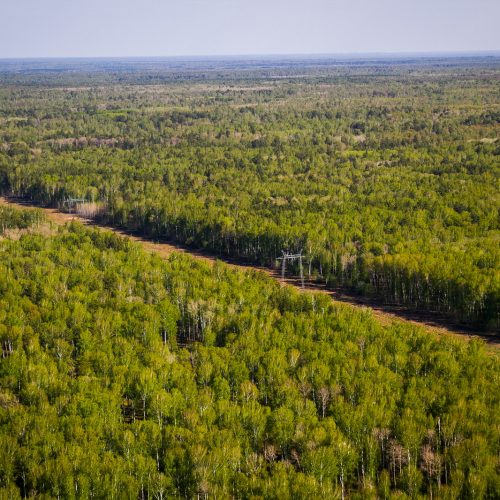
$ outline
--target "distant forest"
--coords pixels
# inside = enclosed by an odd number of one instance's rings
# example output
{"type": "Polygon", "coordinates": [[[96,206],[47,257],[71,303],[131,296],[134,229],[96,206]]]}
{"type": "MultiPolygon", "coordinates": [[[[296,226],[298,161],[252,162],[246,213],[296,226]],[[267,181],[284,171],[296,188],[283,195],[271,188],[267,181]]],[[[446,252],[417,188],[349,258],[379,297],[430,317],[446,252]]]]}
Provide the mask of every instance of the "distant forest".
{"type": "Polygon", "coordinates": [[[284,60],[130,60],[4,61],[0,63],[0,183],[5,193],[68,209],[77,208],[105,222],[138,231],[152,238],[173,240],[211,252],[274,267],[283,251],[304,253],[307,277],[372,297],[380,301],[426,311],[435,311],[486,330],[498,330],[500,289],[499,200],[500,63],[498,57],[418,58],[340,60],[291,58],[284,60]],[[86,203],[72,208],[66,203],[69,198],[84,199],[86,203]]]}

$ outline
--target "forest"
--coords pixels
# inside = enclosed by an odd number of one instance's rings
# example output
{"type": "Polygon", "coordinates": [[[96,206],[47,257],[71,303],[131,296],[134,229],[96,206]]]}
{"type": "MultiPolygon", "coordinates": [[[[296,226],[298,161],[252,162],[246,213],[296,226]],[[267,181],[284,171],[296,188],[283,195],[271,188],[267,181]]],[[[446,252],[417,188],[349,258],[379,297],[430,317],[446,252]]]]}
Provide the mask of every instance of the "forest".
{"type": "MultiPolygon", "coordinates": [[[[397,323],[384,327],[368,312],[341,305],[320,294],[302,294],[255,271],[239,272],[219,262],[212,266],[177,253],[167,261],[144,252],[138,244],[108,232],[74,223],[42,234],[35,228],[18,239],[0,238],[0,340],[2,347],[0,374],[0,492],[2,498],[427,498],[498,498],[500,494],[499,456],[499,366],[497,352],[488,352],[481,341],[432,336],[419,327],[397,323]]],[[[37,216],[12,212],[0,215],[24,226],[37,216]]]]}
{"type": "Polygon", "coordinates": [[[250,267],[238,270],[221,261],[207,262],[178,251],[163,259],[131,239],[98,226],[106,225],[156,241],[172,241],[217,257],[276,269],[283,252],[302,253],[307,280],[426,314],[437,313],[494,337],[500,326],[499,57],[337,61],[315,58],[178,61],[152,60],[0,61],[0,196],[78,214],[97,223],[53,225],[41,209],[0,204],[0,498],[87,499],[419,499],[500,499],[500,369],[498,347],[479,339],[437,334],[410,322],[380,320],[369,308],[344,305],[325,294],[296,290],[250,267]]]}
{"type": "Polygon", "coordinates": [[[442,312],[451,319],[492,331],[500,327],[499,174],[499,64],[494,61],[448,62],[345,66],[324,65],[263,67],[199,69],[133,71],[110,62],[113,73],[75,71],[13,71],[0,67],[0,180],[4,193],[67,209],[79,208],[100,221],[136,231],[156,239],[172,240],[217,254],[274,267],[283,252],[303,252],[308,278],[411,309],[442,312]],[[86,201],[77,207],[66,204],[72,198],[86,201]]]}

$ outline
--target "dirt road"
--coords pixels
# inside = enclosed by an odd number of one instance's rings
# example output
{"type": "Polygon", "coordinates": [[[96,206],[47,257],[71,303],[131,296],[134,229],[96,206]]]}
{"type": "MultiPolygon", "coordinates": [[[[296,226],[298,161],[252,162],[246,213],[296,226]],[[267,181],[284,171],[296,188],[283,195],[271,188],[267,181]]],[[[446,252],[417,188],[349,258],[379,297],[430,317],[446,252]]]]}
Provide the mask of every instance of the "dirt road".
{"type": "MultiPolygon", "coordinates": [[[[206,252],[192,249],[179,244],[164,242],[155,242],[113,227],[97,225],[92,221],[82,218],[75,214],[65,213],[53,208],[42,208],[48,219],[58,225],[62,225],[73,220],[78,220],[88,225],[92,225],[121,235],[139,243],[148,251],[153,252],[167,259],[174,252],[186,253],[197,259],[200,259],[208,263],[213,263],[217,260],[221,260],[232,267],[240,269],[252,269],[262,272],[284,284],[293,286],[304,292],[318,292],[327,294],[334,300],[358,308],[369,308],[376,319],[384,325],[397,321],[418,325],[431,333],[439,335],[452,335],[467,339],[481,337],[493,347],[500,348],[500,336],[493,334],[484,334],[453,323],[447,318],[437,314],[408,310],[402,307],[384,305],[373,300],[350,293],[344,290],[332,290],[326,289],[325,285],[317,282],[306,282],[305,288],[301,288],[297,279],[291,278],[283,280],[278,271],[267,268],[247,264],[223,257],[217,257],[206,252]]],[[[23,200],[0,197],[0,205],[9,205],[19,207],[33,207],[38,205],[23,200]]]]}

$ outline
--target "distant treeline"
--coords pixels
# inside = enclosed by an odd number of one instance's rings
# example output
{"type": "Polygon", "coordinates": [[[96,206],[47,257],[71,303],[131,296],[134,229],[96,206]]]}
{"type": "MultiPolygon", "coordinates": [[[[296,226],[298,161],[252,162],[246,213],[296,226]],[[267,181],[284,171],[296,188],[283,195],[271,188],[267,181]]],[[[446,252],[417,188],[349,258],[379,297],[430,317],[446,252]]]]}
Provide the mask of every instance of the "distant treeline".
{"type": "MultiPolygon", "coordinates": [[[[335,286],[346,287],[391,303],[448,314],[451,318],[494,330],[499,327],[500,269],[499,230],[499,140],[498,67],[494,58],[482,67],[479,59],[468,66],[455,60],[437,68],[431,64],[322,67],[318,72],[305,68],[304,78],[277,78],[285,66],[271,66],[267,78],[229,67],[233,80],[206,78],[199,81],[164,84],[118,84],[111,74],[107,83],[97,73],[95,86],[73,85],[74,75],[59,74],[57,87],[43,86],[37,78],[26,76],[32,87],[4,83],[0,97],[0,178],[4,191],[60,207],[68,197],[82,197],[94,204],[103,220],[158,238],[172,239],[217,253],[273,266],[283,251],[302,251],[308,259],[307,274],[335,286]]],[[[137,71],[132,78],[148,78],[148,73],[137,71]]]]}

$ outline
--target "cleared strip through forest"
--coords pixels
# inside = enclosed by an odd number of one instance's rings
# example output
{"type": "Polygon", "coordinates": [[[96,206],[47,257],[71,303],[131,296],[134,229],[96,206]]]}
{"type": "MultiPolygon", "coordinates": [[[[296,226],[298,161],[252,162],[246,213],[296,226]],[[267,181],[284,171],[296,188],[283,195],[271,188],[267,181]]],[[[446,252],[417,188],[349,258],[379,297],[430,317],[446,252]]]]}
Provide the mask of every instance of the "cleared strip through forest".
{"type": "Polygon", "coordinates": [[[37,207],[43,210],[50,221],[58,225],[62,225],[73,220],[78,220],[86,225],[90,225],[119,234],[141,244],[146,250],[157,254],[164,258],[168,258],[174,251],[188,254],[195,258],[209,263],[213,263],[218,260],[223,262],[232,267],[240,269],[251,269],[262,272],[283,284],[292,286],[304,292],[316,292],[328,294],[333,300],[358,308],[369,308],[376,319],[383,324],[388,324],[394,321],[398,321],[415,324],[434,334],[441,335],[452,335],[468,339],[476,337],[482,338],[492,346],[496,348],[500,347],[500,336],[496,333],[486,333],[476,331],[452,322],[444,316],[422,311],[412,311],[402,307],[387,305],[366,297],[359,296],[342,289],[327,289],[324,284],[306,280],[305,287],[301,288],[300,280],[293,277],[282,279],[280,271],[242,262],[225,257],[216,256],[207,252],[194,249],[173,242],[156,242],[137,235],[123,229],[99,224],[92,220],[86,219],[76,214],[63,212],[57,209],[44,207],[28,200],[0,196],[0,205],[8,205],[20,207],[37,207]]]}

